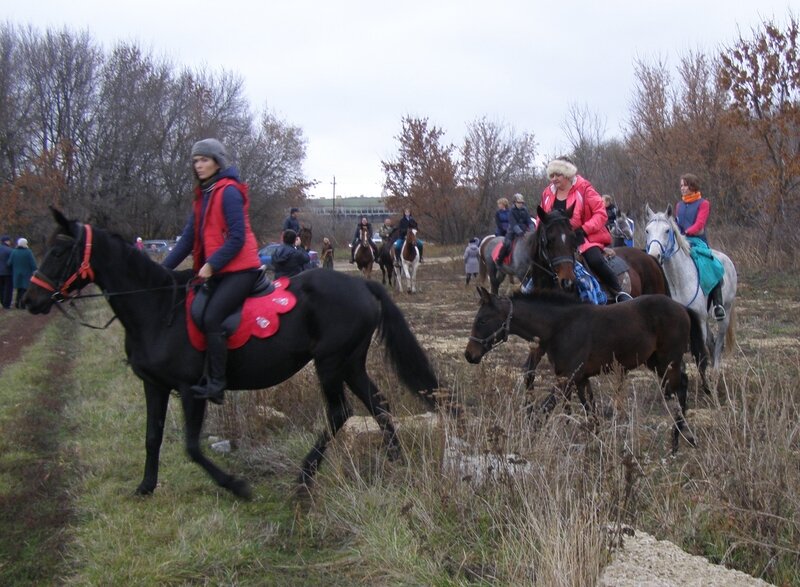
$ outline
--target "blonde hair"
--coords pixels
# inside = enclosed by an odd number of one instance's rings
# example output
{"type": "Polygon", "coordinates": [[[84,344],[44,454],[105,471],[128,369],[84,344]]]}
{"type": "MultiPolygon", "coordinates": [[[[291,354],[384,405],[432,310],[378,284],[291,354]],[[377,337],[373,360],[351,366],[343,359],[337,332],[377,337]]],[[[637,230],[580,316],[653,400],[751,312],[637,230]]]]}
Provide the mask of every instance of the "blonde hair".
{"type": "Polygon", "coordinates": [[[614,200],[612,196],[608,194],[603,194],[602,197],[604,203],[607,208],[610,205],[614,204],[614,200]]]}
{"type": "Polygon", "coordinates": [[[502,197],[497,200],[497,204],[502,206],[507,209],[509,206],[509,202],[507,198],[503,197],[502,197]]]}

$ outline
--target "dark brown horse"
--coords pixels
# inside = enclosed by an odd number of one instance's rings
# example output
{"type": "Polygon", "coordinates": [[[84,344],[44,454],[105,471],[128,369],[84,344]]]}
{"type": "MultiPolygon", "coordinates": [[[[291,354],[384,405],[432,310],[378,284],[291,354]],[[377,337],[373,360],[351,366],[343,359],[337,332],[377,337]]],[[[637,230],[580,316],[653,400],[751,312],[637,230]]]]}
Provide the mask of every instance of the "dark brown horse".
{"type": "Polygon", "coordinates": [[[385,286],[388,280],[388,285],[391,289],[396,278],[395,273],[395,268],[392,253],[395,241],[399,232],[399,228],[395,228],[383,242],[378,251],[378,256],[377,261],[382,273],[382,282],[385,286]]]}
{"type": "MultiPolygon", "coordinates": [[[[513,334],[529,341],[539,339],[561,384],[561,392],[567,400],[574,386],[583,405],[589,412],[594,413],[594,401],[589,378],[611,368],[618,363],[626,371],[644,364],[659,375],[665,397],[677,396],[679,407],[674,417],[672,451],[676,451],[681,433],[691,445],[695,443],[685,423],[688,379],[684,371],[683,355],[688,345],[692,317],[683,306],[663,295],[646,295],[624,303],[605,306],[581,303],[572,296],[556,291],[541,291],[528,295],[518,294],[510,298],[501,298],[479,287],[481,304],[474,321],[465,354],[468,363],[479,363],[483,356],[513,334]]],[[[556,397],[553,392],[541,407],[548,413],[555,405],[556,397]]]]}
{"type": "Polygon", "coordinates": [[[357,267],[361,272],[365,279],[369,279],[371,276],[373,265],[376,259],[370,239],[371,235],[369,231],[364,225],[359,228],[359,239],[354,253],[354,257],[357,267]]]}

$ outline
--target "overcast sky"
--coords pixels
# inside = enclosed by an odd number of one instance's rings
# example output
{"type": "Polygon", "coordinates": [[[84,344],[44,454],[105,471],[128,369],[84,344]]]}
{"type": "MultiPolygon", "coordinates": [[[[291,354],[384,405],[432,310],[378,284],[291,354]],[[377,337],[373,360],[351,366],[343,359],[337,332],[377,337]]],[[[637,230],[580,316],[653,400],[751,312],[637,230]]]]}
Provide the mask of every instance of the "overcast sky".
{"type": "Polygon", "coordinates": [[[321,182],[312,194],[330,197],[334,175],[337,195],[380,195],[382,180],[381,160],[395,157],[402,116],[425,117],[446,132],[446,140],[460,145],[467,124],[481,117],[536,136],[539,158],[560,154],[567,146],[562,129],[570,105],[585,107],[606,122],[607,138],[621,135],[635,86],[634,64],[637,59],[652,63],[662,59],[672,66],[691,51],[710,53],[722,44],[731,44],[740,32],[746,36],[765,18],[786,24],[790,8],[797,16],[797,0],[571,0],[550,1],[536,0],[408,0],[388,3],[377,0],[231,0],[227,1],[187,0],[5,0],[0,16],[15,24],[88,32],[108,50],[117,40],[132,41],[178,65],[230,70],[242,76],[254,111],[267,107],[288,123],[301,127],[307,140],[306,176],[321,182]]]}

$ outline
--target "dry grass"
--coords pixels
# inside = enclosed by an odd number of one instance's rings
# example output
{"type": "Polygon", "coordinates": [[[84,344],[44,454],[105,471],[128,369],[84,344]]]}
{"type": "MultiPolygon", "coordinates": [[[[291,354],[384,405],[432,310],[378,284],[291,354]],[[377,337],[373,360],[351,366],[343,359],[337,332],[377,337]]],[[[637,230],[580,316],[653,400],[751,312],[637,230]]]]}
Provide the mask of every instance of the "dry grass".
{"type": "MultiPolygon", "coordinates": [[[[407,453],[405,463],[389,462],[378,444],[354,450],[339,442],[322,470],[308,520],[321,535],[351,542],[355,561],[369,569],[366,579],[378,584],[431,584],[447,579],[459,583],[583,585],[592,583],[608,557],[606,525],[623,521],[721,562],[779,584],[800,584],[800,406],[796,390],[800,372],[800,324],[796,318],[797,294],[787,281],[764,275],[759,255],[745,251],[728,251],[737,262],[743,284],[737,304],[737,347],[725,358],[723,368],[712,373],[718,397],[691,394],[688,420],[699,442],[695,450],[683,443],[676,458],[669,456],[670,406],[660,397],[658,381],[649,372],[611,373],[594,380],[601,425],[594,433],[577,403],[569,416],[561,407],[546,421],[529,417],[523,406],[547,392],[553,383],[545,360],[537,371],[537,393],[530,397],[522,387],[520,367],[528,348],[516,339],[493,351],[479,366],[468,365],[462,356],[477,302],[473,287],[464,287],[459,261],[429,262],[420,268],[421,294],[393,294],[467,416],[458,423],[447,419],[439,437],[401,436],[407,453]]],[[[248,447],[250,456],[282,442],[296,460],[311,445],[311,432],[322,427],[321,401],[314,372],[308,369],[290,381],[269,391],[238,395],[212,424],[248,447]],[[265,435],[255,410],[264,402],[287,413],[292,429],[265,435]]],[[[385,369],[381,351],[375,347],[370,354],[370,374],[388,397],[396,416],[420,412],[422,407],[409,393],[401,391],[396,376],[385,369]]],[[[436,251],[429,250],[425,260],[436,258],[436,251]]]]}

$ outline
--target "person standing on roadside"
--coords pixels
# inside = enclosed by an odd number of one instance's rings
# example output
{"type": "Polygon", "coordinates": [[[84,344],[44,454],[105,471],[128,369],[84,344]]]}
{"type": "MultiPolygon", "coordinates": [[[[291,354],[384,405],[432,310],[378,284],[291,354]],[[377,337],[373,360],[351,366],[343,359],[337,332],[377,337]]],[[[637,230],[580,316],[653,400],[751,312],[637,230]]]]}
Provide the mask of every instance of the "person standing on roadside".
{"type": "Polygon", "coordinates": [[[19,238],[17,242],[17,247],[10,253],[7,263],[12,272],[13,286],[17,293],[16,297],[15,306],[18,309],[24,309],[23,298],[29,286],[31,278],[36,270],[37,266],[34,256],[28,247],[28,241],[24,238],[19,238]]]}
{"type": "Polygon", "coordinates": [[[11,246],[11,238],[4,234],[0,239],[0,305],[5,309],[11,309],[13,294],[13,281],[11,269],[8,264],[9,258],[13,250],[11,246]]]}

